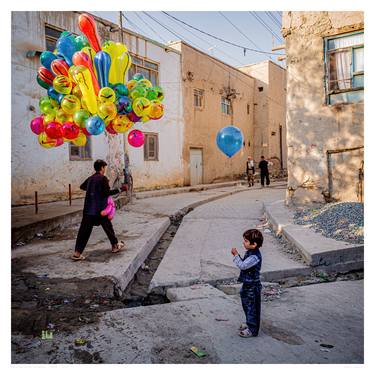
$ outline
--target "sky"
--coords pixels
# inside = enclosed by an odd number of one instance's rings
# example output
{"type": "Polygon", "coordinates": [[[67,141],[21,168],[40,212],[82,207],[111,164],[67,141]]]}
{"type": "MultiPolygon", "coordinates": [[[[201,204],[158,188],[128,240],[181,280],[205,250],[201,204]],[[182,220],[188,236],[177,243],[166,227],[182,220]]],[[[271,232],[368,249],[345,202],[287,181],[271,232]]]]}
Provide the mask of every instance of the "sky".
{"type": "MultiPolygon", "coordinates": [[[[124,27],[164,44],[169,41],[182,40],[207,53],[233,66],[242,66],[270,59],[281,66],[285,66],[285,62],[277,61],[277,54],[283,55],[285,50],[272,51],[272,47],[285,43],[281,34],[281,12],[275,11],[264,12],[234,11],[227,12],[211,11],[166,11],[170,16],[161,11],[129,11],[123,10],[124,17],[123,22],[124,27]],[[244,49],[226,43],[204,34],[178,21],[182,21],[202,31],[240,46],[262,51],[267,53],[260,53],[248,50],[244,54],[244,49]],[[173,19],[171,15],[179,20],[173,19]]],[[[118,24],[119,12],[107,11],[97,11],[92,13],[118,24]]]]}

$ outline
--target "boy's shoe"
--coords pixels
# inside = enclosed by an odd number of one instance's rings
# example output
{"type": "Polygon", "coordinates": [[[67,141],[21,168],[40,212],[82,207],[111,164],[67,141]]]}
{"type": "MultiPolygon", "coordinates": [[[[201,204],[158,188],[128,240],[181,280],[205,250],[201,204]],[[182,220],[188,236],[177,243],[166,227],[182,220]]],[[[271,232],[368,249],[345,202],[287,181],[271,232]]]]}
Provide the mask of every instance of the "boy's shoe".
{"type": "Polygon", "coordinates": [[[122,241],[119,241],[117,244],[112,247],[112,253],[118,253],[125,245],[126,244],[122,241]]]}
{"type": "Polygon", "coordinates": [[[244,338],[253,337],[253,335],[251,331],[247,328],[243,330],[242,329],[239,333],[239,337],[240,336],[244,338]]]}
{"type": "Polygon", "coordinates": [[[248,328],[247,324],[246,323],[242,323],[239,327],[239,330],[242,331],[248,328]]]}

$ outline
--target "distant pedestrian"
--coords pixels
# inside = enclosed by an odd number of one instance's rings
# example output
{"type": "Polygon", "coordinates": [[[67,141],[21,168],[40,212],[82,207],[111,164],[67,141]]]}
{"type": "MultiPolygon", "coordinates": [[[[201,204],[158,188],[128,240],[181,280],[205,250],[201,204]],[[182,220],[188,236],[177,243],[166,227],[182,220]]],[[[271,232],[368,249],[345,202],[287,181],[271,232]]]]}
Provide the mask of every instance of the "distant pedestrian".
{"type": "Polygon", "coordinates": [[[266,178],[266,184],[267,186],[270,185],[269,173],[268,166],[269,162],[266,160],[265,160],[264,156],[261,156],[261,161],[259,162],[259,166],[261,178],[261,184],[263,188],[264,186],[264,181],[266,178]]]}
{"type": "Polygon", "coordinates": [[[254,176],[255,172],[254,161],[252,157],[250,155],[246,163],[246,172],[248,181],[248,185],[249,187],[254,186],[254,176]]]}
{"type": "Polygon", "coordinates": [[[86,191],[86,194],[84,203],[83,216],[76,240],[75,250],[71,258],[76,261],[86,259],[82,254],[90,237],[93,227],[101,225],[109,239],[112,246],[112,252],[116,253],[124,247],[124,242],[117,239],[111,222],[107,215],[102,216],[108,205],[108,197],[119,193],[128,189],[124,183],[120,189],[110,189],[108,178],[104,176],[107,163],[102,160],[96,160],[94,164],[95,173],[84,181],[80,187],[81,189],[86,191]]]}
{"type": "Polygon", "coordinates": [[[241,324],[239,335],[244,338],[257,336],[260,328],[261,304],[261,292],[262,286],[260,280],[260,271],[262,264],[262,257],[259,249],[263,243],[263,236],[261,232],[255,229],[251,229],[244,232],[243,237],[243,244],[246,250],[246,251],[242,259],[240,256],[236,248],[232,248],[231,252],[234,257],[233,261],[241,271],[238,281],[243,283],[240,293],[242,305],[246,319],[246,324],[241,324]]]}

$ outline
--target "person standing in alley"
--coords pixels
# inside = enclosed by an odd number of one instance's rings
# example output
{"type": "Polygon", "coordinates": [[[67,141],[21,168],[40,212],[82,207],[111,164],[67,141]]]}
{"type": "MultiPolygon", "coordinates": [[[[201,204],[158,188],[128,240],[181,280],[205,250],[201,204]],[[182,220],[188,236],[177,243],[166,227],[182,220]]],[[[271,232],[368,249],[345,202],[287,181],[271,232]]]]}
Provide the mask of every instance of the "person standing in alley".
{"type": "Polygon", "coordinates": [[[248,180],[248,185],[249,187],[254,186],[254,176],[255,172],[254,161],[252,157],[250,155],[246,163],[246,172],[248,180]]]}
{"type": "Polygon", "coordinates": [[[82,221],[78,233],[76,241],[75,250],[71,258],[76,261],[86,259],[82,254],[90,237],[93,227],[101,225],[109,239],[112,246],[112,253],[118,253],[124,246],[124,242],[117,240],[112,224],[107,215],[102,217],[101,213],[107,206],[108,196],[117,194],[123,191],[127,190],[127,185],[123,184],[120,189],[110,189],[108,177],[104,176],[107,164],[104,160],[96,160],[94,164],[95,173],[84,181],[80,187],[82,190],[86,191],[82,221]]]}
{"type": "Polygon", "coordinates": [[[270,184],[269,173],[268,166],[269,162],[266,160],[265,160],[264,156],[261,156],[261,161],[259,162],[259,166],[261,177],[261,184],[263,188],[264,186],[264,181],[266,178],[266,185],[269,186],[270,184]]]}

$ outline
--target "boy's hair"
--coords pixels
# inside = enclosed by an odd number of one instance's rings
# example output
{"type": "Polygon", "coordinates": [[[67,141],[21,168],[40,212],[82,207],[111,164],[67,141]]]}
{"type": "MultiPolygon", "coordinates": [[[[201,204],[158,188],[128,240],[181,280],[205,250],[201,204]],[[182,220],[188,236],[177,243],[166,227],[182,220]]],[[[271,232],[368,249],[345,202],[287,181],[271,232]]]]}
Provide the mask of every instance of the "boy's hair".
{"type": "Polygon", "coordinates": [[[249,229],[243,233],[243,237],[246,239],[252,244],[256,243],[258,248],[259,248],[262,246],[263,242],[263,236],[261,232],[259,230],[255,229],[249,229]]]}
{"type": "Polygon", "coordinates": [[[261,159],[264,159],[264,156],[262,154],[261,159]]]}
{"type": "Polygon", "coordinates": [[[103,160],[99,159],[94,162],[94,168],[96,172],[99,172],[100,171],[102,167],[107,166],[107,163],[103,160]]]}

